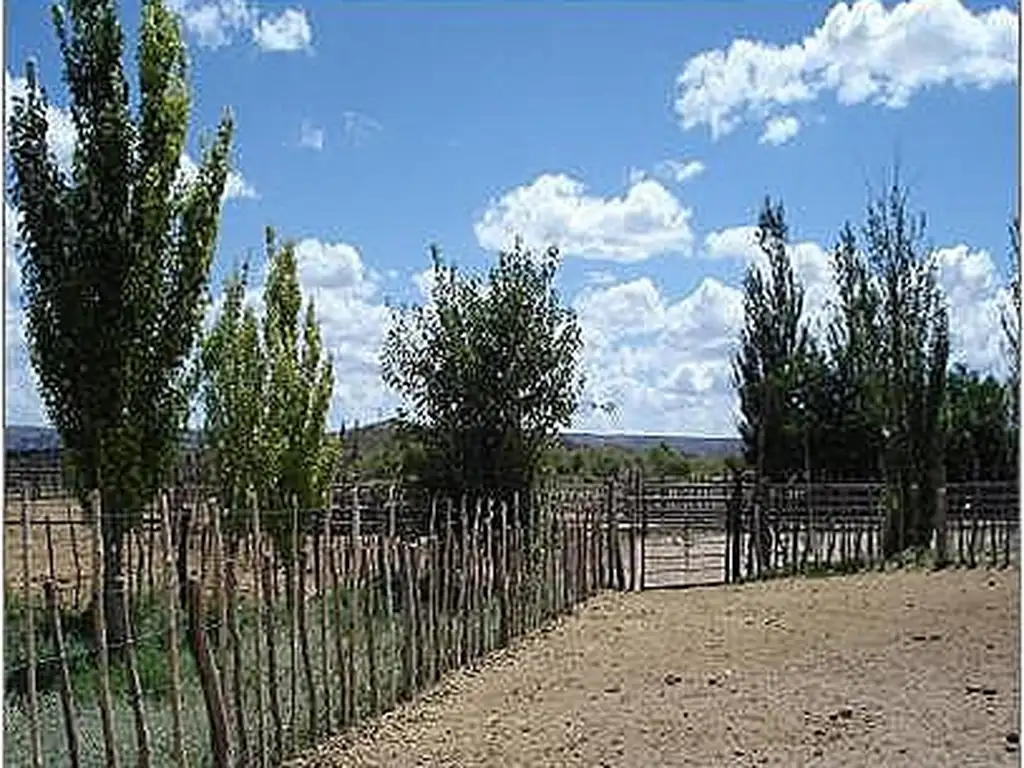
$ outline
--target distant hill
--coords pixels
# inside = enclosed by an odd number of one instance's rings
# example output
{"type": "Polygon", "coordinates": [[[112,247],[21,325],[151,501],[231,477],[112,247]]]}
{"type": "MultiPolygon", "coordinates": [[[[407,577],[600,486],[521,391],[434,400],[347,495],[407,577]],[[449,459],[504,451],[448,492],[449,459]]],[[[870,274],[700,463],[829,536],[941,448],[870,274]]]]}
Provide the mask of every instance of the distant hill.
{"type": "Polygon", "coordinates": [[[738,438],[716,438],[679,435],[615,434],[568,433],[562,436],[562,443],[571,448],[588,447],[612,447],[641,452],[655,447],[663,442],[683,455],[692,457],[721,459],[742,452],[742,441],[738,438]]]}
{"type": "MultiPolygon", "coordinates": [[[[664,442],[684,455],[705,458],[721,458],[741,452],[743,443],[737,438],[717,438],[671,435],[567,433],[562,436],[562,443],[570,448],[589,447],[616,447],[632,451],[644,451],[664,442]]],[[[43,427],[11,425],[5,427],[5,452],[12,453],[35,451],[55,451],[60,449],[60,441],[55,429],[43,427]]],[[[390,440],[394,432],[394,422],[387,421],[360,427],[355,435],[362,453],[372,452],[376,448],[390,440]]],[[[198,441],[198,432],[189,432],[185,439],[186,445],[195,445],[198,441]]]]}

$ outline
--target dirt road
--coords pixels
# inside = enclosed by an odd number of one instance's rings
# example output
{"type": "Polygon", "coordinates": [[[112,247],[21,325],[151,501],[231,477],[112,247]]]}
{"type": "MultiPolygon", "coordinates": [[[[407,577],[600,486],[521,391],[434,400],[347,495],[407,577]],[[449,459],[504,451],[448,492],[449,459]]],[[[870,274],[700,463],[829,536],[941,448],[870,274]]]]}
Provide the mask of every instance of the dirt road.
{"type": "Polygon", "coordinates": [[[488,660],[480,670],[457,673],[432,694],[393,713],[357,736],[327,743],[295,765],[352,766],[710,766],[755,765],[806,766],[996,766],[1020,764],[1016,746],[1019,715],[1019,571],[969,571],[877,573],[827,579],[779,581],[734,587],[603,595],[546,634],[539,634],[488,660]]]}

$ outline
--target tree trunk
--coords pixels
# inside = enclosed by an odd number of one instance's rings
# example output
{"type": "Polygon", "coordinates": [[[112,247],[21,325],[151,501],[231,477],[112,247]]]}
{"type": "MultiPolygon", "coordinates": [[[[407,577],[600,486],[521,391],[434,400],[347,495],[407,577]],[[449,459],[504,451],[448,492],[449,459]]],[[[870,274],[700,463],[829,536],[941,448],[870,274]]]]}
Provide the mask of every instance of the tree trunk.
{"type": "Polygon", "coordinates": [[[107,640],[111,655],[115,658],[121,658],[123,654],[127,635],[125,619],[126,598],[124,584],[123,546],[124,542],[123,528],[115,522],[114,515],[108,515],[103,525],[103,547],[104,569],[103,589],[104,615],[107,633],[107,640]]]}

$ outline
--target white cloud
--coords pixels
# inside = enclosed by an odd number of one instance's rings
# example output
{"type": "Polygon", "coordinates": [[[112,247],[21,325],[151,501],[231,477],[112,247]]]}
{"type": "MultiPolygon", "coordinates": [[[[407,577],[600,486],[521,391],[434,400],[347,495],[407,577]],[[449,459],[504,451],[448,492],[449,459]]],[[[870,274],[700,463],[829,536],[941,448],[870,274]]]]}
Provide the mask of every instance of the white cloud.
{"type": "Polygon", "coordinates": [[[783,116],[773,117],[766,121],[764,130],[758,142],[764,144],[780,145],[786,143],[796,135],[800,128],[800,121],[792,115],[785,115],[783,116]]]}
{"type": "Polygon", "coordinates": [[[248,34],[256,45],[265,52],[303,50],[309,47],[312,37],[312,30],[304,10],[300,8],[287,8],[276,15],[263,15],[256,6],[241,0],[173,0],[169,4],[171,8],[180,14],[186,31],[195,37],[201,47],[216,49],[233,43],[239,35],[248,34]]]}
{"type": "Polygon", "coordinates": [[[832,7],[822,25],[801,41],[783,46],[739,38],[726,49],[704,51],[688,61],[677,79],[676,111],[685,130],[706,124],[714,140],[729,133],[746,119],[762,120],[833,91],[841,104],[870,102],[891,108],[905,107],[915,92],[930,87],[949,85],[985,89],[1016,81],[1019,40],[1017,12],[1007,8],[973,12],[957,0],[908,0],[887,9],[877,0],[858,0],[851,5],[841,2],[832,7]]]}
{"type": "Polygon", "coordinates": [[[253,31],[254,39],[262,50],[287,52],[307,49],[310,45],[313,34],[304,10],[289,8],[280,13],[277,17],[269,17],[261,19],[253,31]]]}
{"type": "Polygon", "coordinates": [[[658,164],[656,171],[664,177],[668,177],[678,183],[684,183],[695,178],[703,173],[706,169],[704,163],[698,160],[687,161],[673,160],[666,160],[658,164]]]}
{"type": "Polygon", "coordinates": [[[319,151],[323,149],[325,138],[325,133],[322,128],[316,127],[308,121],[303,120],[300,131],[300,146],[319,151]]]}
{"type": "Polygon", "coordinates": [[[486,249],[499,250],[508,246],[516,235],[521,236],[526,244],[537,249],[557,245],[563,254],[624,262],[640,261],[659,254],[691,251],[693,237],[689,221],[692,214],[664,186],[652,179],[643,179],[630,186],[622,197],[603,198],[587,194],[584,183],[562,174],[544,174],[527,185],[514,189],[491,203],[479,218],[474,228],[478,242],[486,249]]]}

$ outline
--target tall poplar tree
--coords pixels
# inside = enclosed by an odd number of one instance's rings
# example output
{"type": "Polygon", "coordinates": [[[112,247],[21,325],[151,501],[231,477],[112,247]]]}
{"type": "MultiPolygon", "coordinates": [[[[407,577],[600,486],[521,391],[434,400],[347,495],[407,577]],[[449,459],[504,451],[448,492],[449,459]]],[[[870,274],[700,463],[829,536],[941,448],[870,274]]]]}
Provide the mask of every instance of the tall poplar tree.
{"type": "Polygon", "coordinates": [[[90,515],[90,490],[101,489],[104,533],[106,617],[112,644],[124,639],[123,541],[172,464],[185,424],[189,395],[186,365],[200,327],[228,167],[233,121],[226,115],[206,149],[194,182],[182,182],[179,172],[190,112],[186,54],[177,18],[158,0],[144,2],[138,38],[138,108],[133,116],[122,60],[124,42],[114,0],[68,0],[65,10],[53,8],[76,139],[71,172],[59,168],[47,140],[46,98],[31,64],[27,67],[28,93],[15,99],[10,125],[10,149],[14,171],[11,195],[21,214],[22,268],[29,348],[47,415],[60,434],[77,494],[90,515]]]}

